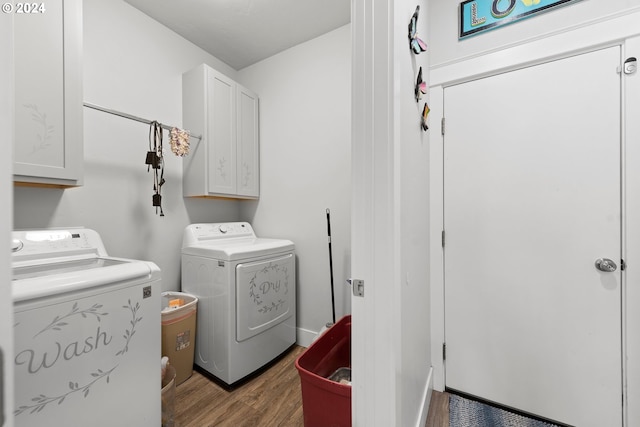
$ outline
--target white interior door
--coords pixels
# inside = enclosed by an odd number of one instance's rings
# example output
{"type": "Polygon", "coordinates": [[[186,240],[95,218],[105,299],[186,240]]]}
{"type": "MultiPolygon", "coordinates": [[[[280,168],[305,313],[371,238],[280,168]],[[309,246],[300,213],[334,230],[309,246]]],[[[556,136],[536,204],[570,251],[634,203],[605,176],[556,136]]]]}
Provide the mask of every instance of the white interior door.
{"type": "Polygon", "coordinates": [[[446,356],[445,367],[447,387],[562,423],[579,426],[622,426],[621,321],[620,76],[616,70],[620,63],[620,48],[616,46],[485,78],[444,89],[444,111],[447,125],[444,143],[445,313],[446,356]],[[598,258],[609,258],[618,266],[614,272],[602,272],[593,265],[598,258]]]}

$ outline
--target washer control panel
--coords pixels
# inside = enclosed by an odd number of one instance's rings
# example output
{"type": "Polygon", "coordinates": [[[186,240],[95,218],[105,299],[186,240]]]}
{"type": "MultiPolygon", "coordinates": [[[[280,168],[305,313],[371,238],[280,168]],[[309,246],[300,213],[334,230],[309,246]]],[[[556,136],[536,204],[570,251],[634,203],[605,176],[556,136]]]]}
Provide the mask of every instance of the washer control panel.
{"type": "Polygon", "coordinates": [[[77,229],[54,229],[15,231],[12,234],[11,247],[14,261],[25,258],[39,258],[54,257],[79,254],[87,252],[99,254],[101,256],[106,256],[106,251],[99,235],[94,230],[79,228],[77,229]]]}

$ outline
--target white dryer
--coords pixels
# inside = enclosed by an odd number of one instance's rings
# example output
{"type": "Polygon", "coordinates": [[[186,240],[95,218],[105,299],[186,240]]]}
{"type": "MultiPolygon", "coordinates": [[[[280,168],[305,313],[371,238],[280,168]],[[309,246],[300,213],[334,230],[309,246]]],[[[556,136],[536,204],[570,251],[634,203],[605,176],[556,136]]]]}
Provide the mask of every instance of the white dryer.
{"type": "Polygon", "coordinates": [[[226,385],[233,385],[281,355],[296,342],[296,281],[294,245],[290,240],[258,238],[249,223],[242,222],[232,223],[194,224],[187,226],[184,233],[182,256],[182,290],[198,297],[197,325],[195,355],[195,364],[226,385]]]}
{"type": "Polygon", "coordinates": [[[59,426],[157,426],[161,424],[160,327],[161,308],[160,269],[151,262],[109,257],[98,233],[88,228],[14,231],[12,237],[12,256],[13,278],[11,284],[14,309],[14,353],[12,362],[15,379],[13,412],[16,427],[59,426]]]}

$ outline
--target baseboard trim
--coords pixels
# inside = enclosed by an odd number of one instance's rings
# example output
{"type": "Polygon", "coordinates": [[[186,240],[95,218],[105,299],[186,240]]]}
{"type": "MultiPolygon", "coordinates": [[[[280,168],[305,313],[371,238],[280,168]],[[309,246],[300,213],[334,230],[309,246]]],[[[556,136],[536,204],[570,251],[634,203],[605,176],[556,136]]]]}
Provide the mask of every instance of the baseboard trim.
{"type": "Polygon", "coordinates": [[[296,343],[301,346],[306,348],[310,346],[313,341],[315,340],[318,335],[318,331],[313,331],[301,328],[297,328],[296,333],[296,343]]]}
{"type": "Polygon", "coordinates": [[[429,372],[425,386],[421,408],[422,408],[417,421],[416,427],[425,427],[429,410],[433,388],[433,366],[430,366],[429,372]]]}

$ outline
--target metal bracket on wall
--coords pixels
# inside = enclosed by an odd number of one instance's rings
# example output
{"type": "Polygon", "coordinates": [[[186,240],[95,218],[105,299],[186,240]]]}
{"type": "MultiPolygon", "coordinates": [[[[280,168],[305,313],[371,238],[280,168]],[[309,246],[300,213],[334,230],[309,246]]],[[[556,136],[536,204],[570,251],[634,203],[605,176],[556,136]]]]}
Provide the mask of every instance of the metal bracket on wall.
{"type": "Polygon", "coordinates": [[[349,279],[348,278],[347,283],[352,286],[352,291],[354,296],[363,297],[364,297],[364,280],[358,279],[349,279]]]}

